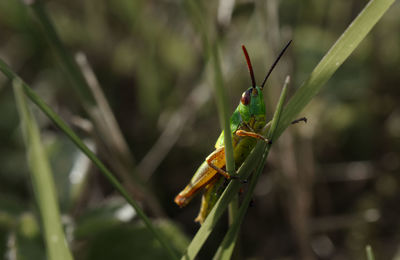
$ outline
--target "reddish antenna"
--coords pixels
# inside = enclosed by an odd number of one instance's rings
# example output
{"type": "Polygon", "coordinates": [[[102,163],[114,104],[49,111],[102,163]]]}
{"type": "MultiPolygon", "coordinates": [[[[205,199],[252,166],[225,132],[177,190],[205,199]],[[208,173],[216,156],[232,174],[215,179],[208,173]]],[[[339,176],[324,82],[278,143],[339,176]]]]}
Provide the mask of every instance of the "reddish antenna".
{"type": "Polygon", "coordinates": [[[244,45],[242,45],[242,47],[246,60],[250,74],[252,82],[252,87],[255,88],[256,86],[256,84],[253,70],[251,62],[247,51],[244,45]]]}

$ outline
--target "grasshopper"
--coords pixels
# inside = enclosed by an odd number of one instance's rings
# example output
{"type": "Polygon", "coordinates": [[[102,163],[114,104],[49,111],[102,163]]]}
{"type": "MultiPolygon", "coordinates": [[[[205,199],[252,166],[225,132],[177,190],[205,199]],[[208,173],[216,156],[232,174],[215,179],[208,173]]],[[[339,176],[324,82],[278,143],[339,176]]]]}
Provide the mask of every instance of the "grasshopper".
{"type": "MultiPolygon", "coordinates": [[[[262,130],[266,125],[266,113],[262,90],[270,74],[292,41],[289,41],[283,49],[269,70],[261,85],[257,87],[250,59],[247,50],[243,44],[242,47],[251,77],[252,86],[245,91],[242,95],[239,104],[230,119],[230,133],[232,136],[232,141],[234,152],[235,169],[238,169],[256,145],[257,140],[261,140],[270,143],[262,134],[262,130]]],[[[199,214],[195,220],[202,224],[221,194],[224,188],[224,183],[233,177],[225,170],[226,161],[225,157],[224,134],[223,130],[215,145],[215,149],[205,160],[196,171],[189,183],[175,198],[175,202],[178,206],[183,207],[187,205],[196,194],[204,188],[205,192],[202,198],[201,208],[199,214]]]]}

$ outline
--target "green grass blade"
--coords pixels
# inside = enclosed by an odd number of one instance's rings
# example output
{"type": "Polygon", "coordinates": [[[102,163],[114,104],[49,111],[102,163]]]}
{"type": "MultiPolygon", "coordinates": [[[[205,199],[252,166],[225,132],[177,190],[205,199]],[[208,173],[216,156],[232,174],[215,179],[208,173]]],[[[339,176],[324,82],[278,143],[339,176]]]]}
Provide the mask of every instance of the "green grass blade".
{"type": "Polygon", "coordinates": [[[267,135],[267,139],[271,140],[271,142],[277,141],[276,140],[276,136],[275,132],[280,122],[281,115],[283,110],[283,105],[286,99],[288,85],[290,81],[290,77],[288,76],[287,76],[284,83],[278,103],[273,116],[271,126],[267,135]]]}
{"type": "Polygon", "coordinates": [[[21,83],[22,88],[25,94],[53,121],[82,152],[95,164],[113,186],[127,201],[136,211],[138,215],[164,248],[172,260],[175,259],[176,255],[169,244],[156,228],[154,227],[149,219],[138,205],[135,200],[133,200],[119,181],[115,178],[113,174],[80,139],[73,131],[51,108],[25,83],[14,73],[11,70],[6,63],[0,59],[0,70],[11,80],[18,79],[21,83]]]}
{"type": "MultiPolygon", "coordinates": [[[[207,29],[207,25],[203,13],[199,4],[195,1],[187,0],[185,2],[188,11],[195,27],[200,32],[203,45],[207,56],[210,59],[214,74],[214,89],[216,96],[216,101],[221,128],[224,133],[230,133],[230,124],[229,107],[226,92],[224,88],[222,71],[219,56],[217,40],[211,41],[209,36],[210,32],[207,29]]],[[[226,171],[232,175],[236,174],[235,169],[234,155],[232,142],[232,138],[230,134],[225,134],[224,137],[225,154],[226,162],[226,171]]],[[[229,207],[229,218],[230,220],[235,218],[237,212],[237,201],[232,201],[229,207]]]]}
{"type": "MultiPolygon", "coordinates": [[[[274,140],[276,140],[290,124],[301,111],[306,106],[344,61],[351,54],[361,41],[379,20],[392,4],[395,0],[371,0],[364,9],[340,37],[330,50],[324,57],[311,74],[310,76],[289,102],[283,112],[281,117],[279,126],[274,133],[274,140]]],[[[217,222],[222,215],[231,200],[237,193],[240,187],[240,183],[232,180],[191,242],[182,258],[183,259],[194,259],[212,231],[217,222]]],[[[259,143],[239,170],[239,176],[246,176],[249,172],[253,164],[257,162],[257,157],[262,155],[262,148],[259,143]]]]}
{"type": "MultiPolygon", "coordinates": [[[[229,108],[226,95],[224,88],[220,62],[219,60],[217,43],[215,43],[211,48],[211,58],[214,70],[214,76],[215,84],[214,84],[217,100],[217,104],[220,121],[223,123],[221,127],[225,133],[229,133],[230,134],[224,134],[224,142],[225,150],[226,168],[227,172],[231,174],[231,175],[235,175],[235,168],[233,146],[232,141],[232,137],[230,133],[230,126],[229,108]]],[[[233,199],[229,206],[229,220],[235,219],[238,211],[238,199],[233,199]]]]}
{"type": "Polygon", "coordinates": [[[372,248],[370,245],[367,245],[366,248],[366,252],[367,260],[375,260],[375,259],[372,248]]]}
{"type": "Polygon", "coordinates": [[[211,48],[211,58],[214,70],[215,84],[215,90],[217,98],[217,104],[220,122],[223,122],[222,129],[225,133],[230,133],[224,135],[224,140],[226,163],[226,169],[230,174],[234,175],[235,173],[234,156],[233,151],[232,138],[230,132],[230,123],[229,108],[226,95],[223,84],[223,80],[217,45],[215,42],[211,48]]]}
{"type": "Polygon", "coordinates": [[[343,63],[355,49],[394,2],[394,0],[381,0],[377,1],[371,0],[355,19],[348,27],[315,68],[308,78],[290,100],[282,116],[282,122],[277,131],[277,135],[280,136],[283,132],[311,100],[319,91],[324,84],[331,78],[334,73],[343,63]]]}
{"type": "Polygon", "coordinates": [[[13,84],[18,111],[21,119],[21,124],[25,142],[27,149],[27,154],[28,162],[31,174],[31,178],[34,192],[39,209],[43,226],[48,258],[54,260],[73,260],[72,255],[68,247],[61,223],[56,191],[49,162],[44,148],[41,143],[39,130],[35,120],[30,111],[22,88],[22,82],[14,79],[13,84]]]}
{"type": "MultiPolygon", "coordinates": [[[[221,124],[221,129],[226,133],[230,133],[230,124],[229,107],[226,92],[224,88],[222,72],[218,50],[218,45],[217,40],[211,41],[208,36],[209,33],[203,17],[203,13],[199,5],[196,1],[186,0],[185,3],[192,19],[194,25],[201,35],[203,45],[206,51],[206,56],[210,58],[214,75],[214,88],[216,96],[216,100],[219,117],[221,124]]],[[[224,135],[224,139],[226,162],[226,169],[230,174],[234,174],[235,171],[234,164],[233,148],[231,135],[224,135]]]]}
{"type": "MultiPolygon", "coordinates": [[[[234,250],[237,239],[239,233],[240,227],[243,221],[255,189],[258,180],[263,168],[271,146],[272,145],[265,145],[263,156],[254,175],[252,176],[249,188],[239,210],[237,217],[234,222],[230,227],[218,249],[214,257],[215,260],[220,259],[230,259],[234,250]]],[[[283,105],[287,95],[287,86],[289,82],[289,77],[287,77],[283,88],[272,120],[271,127],[267,136],[273,142],[274,133],[279,123],[283,105]]]]}

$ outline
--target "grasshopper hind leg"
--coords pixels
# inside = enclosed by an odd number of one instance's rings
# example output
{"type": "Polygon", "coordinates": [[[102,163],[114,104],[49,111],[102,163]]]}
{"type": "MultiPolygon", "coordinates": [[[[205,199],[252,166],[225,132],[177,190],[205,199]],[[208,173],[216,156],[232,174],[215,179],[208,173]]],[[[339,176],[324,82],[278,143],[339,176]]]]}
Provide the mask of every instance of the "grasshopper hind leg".
{"type": "Polygon", "coordinates": [[[217,172],[226,178],[229,179],[231,178],[231,175],[223,169],[216,166],[213,162],[214,161],[221,161],[221,160],[225,161],[225,147],[223,146],[217,149],[209,155],[206,159],[206,161],[209,166],[210,167],[217,171],[217,172]]]}
{"type": "Polygon", "coordinates": [[[205,192],[202,196],[202,200],[200,210],[197,217],[196,216],[195,222],[202,224],[220,197],[225,188],[228,183],[227,179],[220,176],[216,176],[205,188],[205,192]]]}

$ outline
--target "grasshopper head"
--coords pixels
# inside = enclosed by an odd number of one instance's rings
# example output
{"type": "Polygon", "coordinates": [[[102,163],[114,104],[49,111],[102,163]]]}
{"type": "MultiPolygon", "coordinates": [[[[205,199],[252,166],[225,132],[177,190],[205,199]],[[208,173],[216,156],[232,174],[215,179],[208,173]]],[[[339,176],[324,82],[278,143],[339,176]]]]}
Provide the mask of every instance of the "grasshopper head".
{"type": "Polygon", "coordinates": [[[248,89],[242,94],[241,101],[239,105],[239,111],[242,118],[247,124],[251,117],[263,116],[265,119],[265,106],[262,91],[262,87],[257,86],[256,83],[252,66],[248,52],[243,44],[242,47],[246,60],[250,74],[252,82],[252,86],[248,89]]]}
{"type": "Polygon", "coordinates": [[[263,97],[262,89],[256,85],[255,87],[251,87],[244,92],[243,92],[239,106],[239,112],[241,117],[244,122],[248,123],[257,131],[259,127],[258,126],[259,123],[261,128],[265,123],[265,105],[263,97]]]}
{"type": "Polygon", "coordinates": [[[256,83],[252,66],[248,52],[243,44],[242,47],[246,60],[250,74],[252,83],[252,86],[243,93],[241,99],[238,109],[240,114],[240,118],[249,125],[256,131],[262,128],[266,121],[265,114],[265,106],[263,97],[262,90],[269,76],[283,54],[290,44],[291,42],[290,40],[283,49],[269,70],[260,87],[256,85],[256,83]]]}

